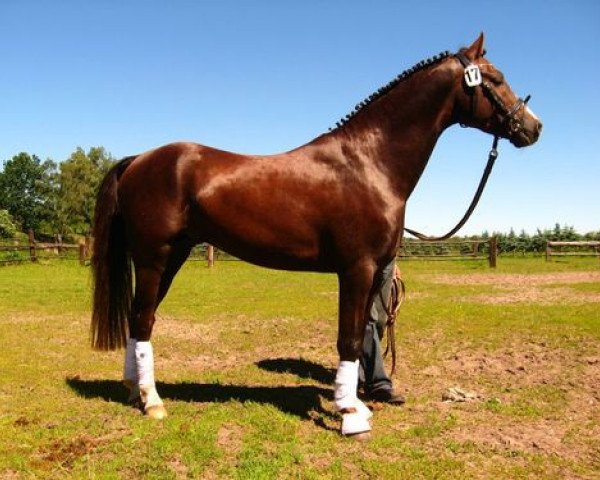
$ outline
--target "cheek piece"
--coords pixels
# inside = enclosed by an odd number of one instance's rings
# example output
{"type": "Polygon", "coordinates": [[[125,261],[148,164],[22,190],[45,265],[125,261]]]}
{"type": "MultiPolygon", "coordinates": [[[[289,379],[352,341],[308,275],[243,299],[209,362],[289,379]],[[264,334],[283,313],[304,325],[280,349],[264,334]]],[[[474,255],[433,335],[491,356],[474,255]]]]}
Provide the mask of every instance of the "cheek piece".
{"type": "MultiPolygon", "coordinates": [[[[476,88],[480,86],[484,93],[490,100],[495,110],[499,112],[501,119],[501,123],[507,125],[510,135],[522,133],[523,129],[523,118],[525,114],[525,108],[532,95],[527,95],[525,99],[519,98],[510,108],[506,106],[502,100],[488,81],[484,81],[479,66],[471,62],[463,53],[460,52],[455,55],[464,68],[464,81],[471,97],[471,117],[473,118],[477,110],[477,101],[476,88]],[[517,117],[518,112],[522,110],[522,116],[517,117]]],[[[461,126],[466,127],[466,124],[461,123],[461,126]]]]}

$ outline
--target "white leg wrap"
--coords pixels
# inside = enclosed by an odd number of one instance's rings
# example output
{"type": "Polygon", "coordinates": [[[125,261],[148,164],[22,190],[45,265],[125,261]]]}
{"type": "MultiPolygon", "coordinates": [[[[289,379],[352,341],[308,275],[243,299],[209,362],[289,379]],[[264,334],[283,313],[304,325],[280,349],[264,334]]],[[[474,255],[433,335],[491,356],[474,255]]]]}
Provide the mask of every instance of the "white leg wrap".
{"type": "Polygon", "coordinates": [[[154,384],[149,386],[147,385],[139,385],[140,396],[144,407],[144,410],[148,410],[150,407],[161,406],[163,405],[162,399],[159,396],[154,384]]]}
{"type": "Polygon", "coordinates": [[[358,360],[354,362],[346,361],[341,361],[338,368],[335,381],[335,403],[336,407],[339,411],[348,410],[352,411],[342,413],[342,435],[349,435],[366,432],[372,429],[369,420],[372,416],[371,411],[357,397],[356,393],[358,385],[358,360]]]}
{"type": "Polygon", "coordinates": [[[342,410],[348,408],[354,408],[357,398],[356,394],[358,385],[358,359],[354,362],[346,361],[341,361],[338,368],[335,380],[335,403],[338,410],[342,410]]]}
{"type": "Polygon", "coordinates": [[[154,374],[154,368],[153,349],[151,343],[148,341],[137,341],[135,347],[135,355],[139,385],[152,385],[155,383],[154,374]]]}
{"type": "Polygon", "coordinates": [[[125,355],[123,378],[123,383],[130,389],[129,402],[133,402],[140,397],[137,365],[135,351],[137,340],[129,337],[127,344],[125,355]]]}
{"type": "Polygon", "coordinates": [[[161,405],[163,403],[158,394],[155,387],[153,350],[152,346],[149,341],[137,341],[135,347],[135,357],[137,369],[138,381],[141,397],[145,410],[152,406],[161,405]]]}
{"type": "Polygon", "coordinates": [[[132,338],[128,338],[127,345],[125,355],[123,378],[125,382],[131,382],[134,384],[138,384],[138,374],[135,351],[137,340],[132,338]]]}

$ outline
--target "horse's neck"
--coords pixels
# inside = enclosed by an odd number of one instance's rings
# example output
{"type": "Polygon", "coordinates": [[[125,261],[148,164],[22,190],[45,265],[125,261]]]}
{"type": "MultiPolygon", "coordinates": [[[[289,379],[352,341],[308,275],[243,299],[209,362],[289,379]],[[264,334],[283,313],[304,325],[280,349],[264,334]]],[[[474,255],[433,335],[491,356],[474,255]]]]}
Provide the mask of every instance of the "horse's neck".
{"type": "Polygon", "coordinates": [[[419,72],[358,114],[339,130],[333,132],[332,138],[355,150],[363,152],[366,161],[374,163],[385,173],[399,196],[405,201],[416,185],[425,167],[439,136],[453,121],[453,91],[455,83],[455,74],[450,66],[442,64],[435,67],[437,71],[433,73],[427,69],[419,72]]]}

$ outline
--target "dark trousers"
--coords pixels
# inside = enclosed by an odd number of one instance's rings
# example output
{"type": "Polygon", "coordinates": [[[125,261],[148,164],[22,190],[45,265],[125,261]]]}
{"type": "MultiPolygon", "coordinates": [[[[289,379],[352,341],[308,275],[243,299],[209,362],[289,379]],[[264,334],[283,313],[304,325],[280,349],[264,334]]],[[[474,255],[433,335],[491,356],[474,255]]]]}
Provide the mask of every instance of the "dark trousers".
{"type": "Polygon", "coordinates": [[[366,328],[363,343],[363,351],[360,360],[359,378],[367,392],[378,389],[392,389],[392,382],[385,370],[383,359],[383,353],[380,343],[387,320],[387,315],[385,305],[389,304],[395,267],[395,258],[383,269],[383,276],[382,285],[380,291],[376,296],[370,311],[369,319],[366,328]]]}

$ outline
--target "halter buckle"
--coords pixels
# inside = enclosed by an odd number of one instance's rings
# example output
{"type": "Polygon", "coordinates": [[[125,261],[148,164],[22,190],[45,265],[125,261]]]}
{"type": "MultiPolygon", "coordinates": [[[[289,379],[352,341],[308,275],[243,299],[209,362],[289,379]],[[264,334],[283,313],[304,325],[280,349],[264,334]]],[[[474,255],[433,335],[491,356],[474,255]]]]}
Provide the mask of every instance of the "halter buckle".
{"type": "Polygon", "coordinates": [[[478,65],[472,63],[465,67],[464,72],[464,78],[467,86],[472,88],[478,86],[482,84],[482,76],[478,65]]]}

